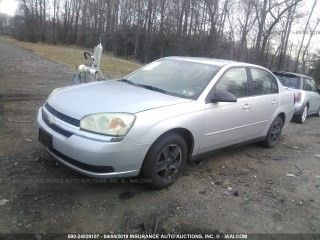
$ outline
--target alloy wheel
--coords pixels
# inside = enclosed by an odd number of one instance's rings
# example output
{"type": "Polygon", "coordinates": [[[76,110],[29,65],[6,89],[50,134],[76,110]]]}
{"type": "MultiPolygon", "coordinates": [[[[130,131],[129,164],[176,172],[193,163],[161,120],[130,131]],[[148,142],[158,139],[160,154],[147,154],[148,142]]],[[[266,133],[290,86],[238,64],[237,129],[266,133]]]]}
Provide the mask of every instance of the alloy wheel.
{"type": "Polygon", "coordinates": [[[302,122],[305,122],[307,118],[307,113],[308,109],[307,106],[305,106],[302,114],[302,119],[301,117],[302,122]]]}
{"type": "Polygon", "coordinates": [[[164,180],[168,180],[173,178],[176,175],[182,164],[182,151],[180,146],[176,144],[170,144],[172,145],[167,145],[161,152],[158,157],[155,168],[157,176],[164,180]]]}
{"type": "Polygon", "coordinates": [[[270,133],[270,139],[273,144],[277,142],[281,134],[282,128],[282,124],[283,124],[281,120],[282,119],[278,119],[273,125],[270,133]]]}

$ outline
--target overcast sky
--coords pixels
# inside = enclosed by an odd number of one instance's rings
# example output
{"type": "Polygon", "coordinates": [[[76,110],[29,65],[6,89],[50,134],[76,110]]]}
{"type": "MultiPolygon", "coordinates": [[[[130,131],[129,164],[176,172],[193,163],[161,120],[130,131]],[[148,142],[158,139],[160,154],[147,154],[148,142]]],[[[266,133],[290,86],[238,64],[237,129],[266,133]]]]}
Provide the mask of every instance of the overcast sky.
{"type": "Polygon", "coordinates": [[[16,0],[0,0],[0,12],[3,13],[7,14],[11,16],[13,16],[15,13],[18,6],[18,4],[16,0]]]}
{"type": "MultiPolygon", "coordinates": [[[[300,43],[300,42],[302,38],[302,34],[293,34],[296,32],[302,32],[305,26],[306,20],[307,22],[307,17],[301,19],[299,23],[294,25],[293,28],[292,34],[289,39],[293,42],[300,43]]],[[[319,25],[316,31],[317,33],[313,36],[312,41],[310,45],[311,51],[320,50],[320,27],[319,25]]],[[[312,27],[317,19],[320,18],[320,1],[318,0],[315,10],[314,10],[310,25],[312,27]]],[[[314,0],[304,0],[302,4],[304,5],[304,12],[306,12],[310,13],[314,0]]],[[[305,43],[308,41],[308,36],[306,36],[305,43]]]]}

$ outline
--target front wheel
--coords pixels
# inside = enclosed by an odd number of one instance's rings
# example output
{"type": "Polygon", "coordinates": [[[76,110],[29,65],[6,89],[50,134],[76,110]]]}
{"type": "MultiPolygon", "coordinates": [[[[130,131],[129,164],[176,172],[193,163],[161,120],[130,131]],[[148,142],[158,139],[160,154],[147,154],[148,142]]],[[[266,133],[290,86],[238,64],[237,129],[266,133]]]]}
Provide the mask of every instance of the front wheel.
{"type": "Polygon", "coordinates": [[[173,184],[175,180],[179,177],[186,162],[187,156],[187,145],[184,139],[180,135],[175,133],[173,133],[163,136],[154,143],[151,147],[144,161],[142,168],[142,175],[147,179],[151,180],[150,185],[158,189],[162,189],[167,187],[173,184]]]}
{"type": "Polygon", "coordinates": [[[282,133],[282,129],[284,124],[283,119],[279,116],[278,115],[272,123],[269,129],[266,137],[264,141],[263,140],[263,144],[265,147],[272,148],[276,146],[280,139],[281,133],[282,133]]]}

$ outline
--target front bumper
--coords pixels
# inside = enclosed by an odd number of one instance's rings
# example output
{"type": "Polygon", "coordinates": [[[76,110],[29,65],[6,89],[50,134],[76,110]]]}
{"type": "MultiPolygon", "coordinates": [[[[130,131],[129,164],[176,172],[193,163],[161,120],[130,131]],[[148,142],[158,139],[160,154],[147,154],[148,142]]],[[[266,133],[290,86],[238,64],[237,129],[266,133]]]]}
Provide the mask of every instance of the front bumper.
{"type": "Polygon", "coordinates": [[[80,173],[91,177],[102,178],[130,177],[138,175],[145,156],[150,146],[149,144],[144,145],[134,143],[131,139],[125,138],[119,142],[113,142],[111,137],[95,136],[96,134],[87,133],[74,126],[68,124],[53,116],[46,108],[42,107],[39,111],[37,119],[38,124],[41,129],[52,136],[52,147],[48,149],[49,153],[57,159],[57,161],[70,168],[80,173]],[[48,124],[42,117],[43,111],[48,115],[53,123],[48,124]]]}

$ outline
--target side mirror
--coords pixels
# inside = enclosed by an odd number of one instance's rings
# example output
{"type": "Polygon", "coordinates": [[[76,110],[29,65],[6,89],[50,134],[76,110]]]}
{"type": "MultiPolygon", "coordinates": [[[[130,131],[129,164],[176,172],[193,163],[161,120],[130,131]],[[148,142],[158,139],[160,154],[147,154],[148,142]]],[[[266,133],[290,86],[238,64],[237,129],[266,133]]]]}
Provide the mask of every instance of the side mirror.
{"type": "Polygon", "coordinates": [[[211,100],[212,103],[225,102],[237,102],[237,97],[233,94],[229,92],[220,90],[215,90],[213,93],[211,100]]]}

